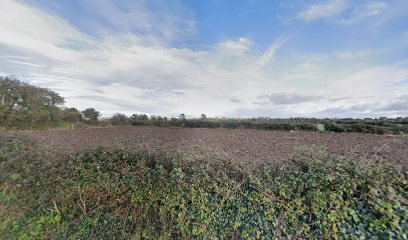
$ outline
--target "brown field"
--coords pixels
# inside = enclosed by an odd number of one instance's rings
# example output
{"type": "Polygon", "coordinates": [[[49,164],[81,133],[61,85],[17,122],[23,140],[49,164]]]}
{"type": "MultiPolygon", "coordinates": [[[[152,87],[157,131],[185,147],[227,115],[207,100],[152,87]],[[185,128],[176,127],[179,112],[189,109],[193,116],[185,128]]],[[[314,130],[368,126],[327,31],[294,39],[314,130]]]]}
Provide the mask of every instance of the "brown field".
{"type": "Polygon", "coordinates": [[[54,149],[61,154],[72,153],[78,150],[100,146],[118,146],[123,145],[131,149],[142,145],[150,151],[164,150],[175,147],[181,149],[188,147],[196,147],[223,154],[238,160],[251,161],[282,161],[292,159],[295,153],[300,153],[302,148],[315,147],[324,148],[330,153],[357,159],[376,159],[380,157],[386,161],[406,165],[408,161],[408,138],[404,137],[375,135],[371,134],[343,133],[290,132],[280,131],[264,131],[248,129],[221,129],[142,127],[114,127],[110,128],[96,128],[65,130],[55,130],[32,132],[27,132],[23,134],[39,141],[40,146],[44,146],[48,149],[54,149]]]}

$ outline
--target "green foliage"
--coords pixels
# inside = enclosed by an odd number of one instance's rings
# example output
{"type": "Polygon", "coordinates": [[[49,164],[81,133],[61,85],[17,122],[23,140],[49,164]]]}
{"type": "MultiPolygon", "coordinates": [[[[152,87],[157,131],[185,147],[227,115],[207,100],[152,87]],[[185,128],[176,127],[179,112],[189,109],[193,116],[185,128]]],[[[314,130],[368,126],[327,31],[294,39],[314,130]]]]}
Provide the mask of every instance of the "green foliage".
{"type": "Polygon", "coordinates": [[[129,121],[130,125],[135,126],[146,126],[150,125],[150,122],[147,115],[143,114],[137,115],[139,114],[133,114],[129,119],[129,121]]]}
{"type": "Polygon", "coordinates": [[[62,110],[62,114],[61,118],[64,122],[75,123],[79,122],[82,120],[82,116],[81,112],[80,112],[75,108],[66,108],[62,110]]]}
{"type": "MultiPolygon", "coordinates": [[[[34,86],[20,81],[13,76],[5,77],[0,77],[0,129],[4,130],[39,129],[45,129],[59,127],[69,123],[72,128],[74,123],[78,123],[82,122],[82,113],[74,108],[66,108],[62,107],[64,100],[59,94],[51,90],[34,86]]],[[[92,108],[84,111],[89,124],[93,124],[97,123],[97,119],[100,113],[92,108]]]]}
{"type": "Polygon", "coordinates": [[[114,125],[126,126],[124,125],[135,126],[149,126],[172,127],[207,128],[219,128],[242,129],[274,130],[291,131],[297,131],[295,130],[321,132],[325,131],[332,132],[353,132],[377,134],[383,134],[387,133],[398,134],[408,134],[408,126],[406,118],[386,119],[325,119],[303,118],[278,119],[264,118],[239,119],[225,118],[209,118],[203,113],[199,119],[187,119],[184,114],[180,114],[179,118],[173,118],[169,119],[158,116],[152,116],[149,118],[146,114],[140,115],[134,114],[128,119],[126,115],[118,113],[111,118],[111,123],[114,125]]]}
{"type": "Polygon", "coordinates": [[[92,123],[96,123],[100,114],[98,111],[93,108],[89,108],[85,109],[82,113],[85,119],[86,120],[92,123]]]}
{"type": "Polygon", "coordinates": [[[15,128],[20,129],[37,127],[54,126],[58,124],[60,119],[60,110],[59,105],[64,104],[64,99],[57,93],[48,89],[36,87],[20,81],[11,75],[10,77],[0,77],[0,126],[4,128],[15,128]]]}
{"type": "Polygon", "coordinates": [[[16,158],[15,154],[22,151],[24,147],[24,143],[19,139],[12,135],[0,135],[0,164],[10,158],[16,158]]]}
{"type": "MultiPolygon", "coordinates": [[[[383,134],[387,133],[396,134],[408,134],[408,118],[399,117],[394,119],[382,117],[377,119],[354,119],[350,118],[342,119],[325,119],[303,118],[278,119],[266,118],[236,119],[218,118],[210,119],[203,113],[199,119],[187,119],[185,114],[180,114],[178,118],[167,119],[166,117],[154,116],[149,117],[144,114],[133,114],[129,119],[126,115],[118,113],[113,116],[110,121],[113,125],[122,126],[130,125],[135,126],[191,127],[216,128],[230,128],[235,129],[246,128],[264,130],[277,130],[290,131],[294,130],[313,131],[322,131],[323,124],[326,131],[341,132],[354,132],[378,134],[383,134]]],[[[88,108],[81,112],[74,108],[63,108],[64,99],[57,93],[48,89],[33,86],[27,83],[21,82],[15,76],[0,77],[0,129],[44,129],[65,126],[69,123],[69,127],[80,126],[84,128],[85,124],[77,124],[81,122],[92,125],[108,124],[108,122],[98,121],[100,113],[93,108],[88,108]]]]}
{"type": "Polygon", "coordinates": [[[345,132],[345,130],[343,126],[332,122],[329,122],[325,124],[325,128],[327,131],[338,132],[345,132]]]}
{"type": "Polygon", "coordinates": [[[127,116],[123,114],[119,113],[115,114],[110,118],[111,123],[116,126],[124,126],[129,125],[129,120],[127,116]]]}
{"type": "Polygon", "coordinates": [[[0,211],[5,211],[3,215],[8,217],[16,209],[25,209],[11,219],[1,221],[0,235],[7,239],[39,239],[44,238],[93,239],[97,238],[108,239],[129,238],[142,239],[251,239],[329,239],[404,239],[408,230],[407,175],[392,166],[376,163],[361,163],[328,155],[321,151],[317,157],[304,159],[300,153],[293,161],[284,163],[239,163],[221,156],[201,154],[194,150],[194,154],[176,151],[155,154],[145,151],[129,152],[125,149],[110,149],[100,148],[50,161],[50,156],[33,151],[28,143],[17,140],[2,139],[8,143],[6,147],[0,147],[1,153],[14,152],[5,156],[0,166],[0,211]]]}
{"type": "Polygon", "coordinates": [[[321,123],[317,123],[316,125],[317,129],[319,132],[323,132],[326,131],[325,125],[321,123]]]}

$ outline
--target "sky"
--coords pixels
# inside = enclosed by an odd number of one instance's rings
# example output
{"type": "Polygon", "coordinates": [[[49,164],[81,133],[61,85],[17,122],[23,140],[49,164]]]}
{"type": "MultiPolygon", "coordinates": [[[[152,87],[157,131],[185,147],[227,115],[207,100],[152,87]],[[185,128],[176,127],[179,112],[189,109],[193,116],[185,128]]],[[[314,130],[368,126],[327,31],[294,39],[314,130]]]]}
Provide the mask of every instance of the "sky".
{"type": "Polygon", "coordinates": [[[94,107],[107,117],[115,113],[177,116],[182,113],[189,117],[198,117],[203,113],[210,117],[269,117],[276,118],[297,117],[340,118],[389,117],[408,116],[408,0],[318,0],[314,1],[292,0],[206,0],[121,0],[0,0],[0,75],[16,75],[20,80],[56,91],[65,98],[67,107],[75,107],[82,110],[88,107],[94,107]]]}

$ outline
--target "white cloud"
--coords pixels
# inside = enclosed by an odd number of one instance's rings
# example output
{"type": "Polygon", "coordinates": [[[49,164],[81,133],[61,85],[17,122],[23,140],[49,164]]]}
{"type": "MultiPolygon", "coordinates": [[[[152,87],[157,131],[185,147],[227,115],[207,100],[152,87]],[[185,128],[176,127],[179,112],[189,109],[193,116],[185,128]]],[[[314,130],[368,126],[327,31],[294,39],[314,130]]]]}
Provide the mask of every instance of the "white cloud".
{"type": "Polygon", "coordinates": [[[103,0],[83,0],[82,4],[92,10],[92,15],[102,21],[102,26],[99,21],[92,25],[97,28],[101,34],[111,34],[112,32],[106,30],[106,24],[110,25],[111,31],[118,32],[136,32],[143,37],[138,38],[145,44],[154,44],[168,42],[183,36],[190,36],[196,34],[196,23],[191,19],[190,14],[175,3],[171,4],[166,1],[162,1],[157,4],[152,3],[154,2],[125,0],[121,1],[103,0]],[[177,5],[177,7],[172,7],[172,5],[177,5]],[[93,10],[97,7],[97,11],[93,10]]]}
{"type": "Polygon", "coordinates": [[[345,0],[327,0],[323,2],[318,4],[314,4],[307,7],[306,9],[299,13],[298,18],[299,18],[305,21],[309,22],[322,19],[330,19],[336,17],[340,15],[346,10],[347,6],[347,1],[345,0]]]}
{"type": "Polygon", "coordinates": [[[289,37],[285,35],[281,35],[277,40],[273,42],[270,46],[263,54],[259,60],[259,65],[263,66],[268,62],[274,59],[275,55],[277,51],[289,38],[289,37]]]}
{"type": "Polygon", "coordinates": [[[238,39],[233,39],[224,41],[220,43],[219,42],[219,46],[222,50],[226,51],[231,54],[236,55],[241,55],[246,53],[250,51],[253,44],[253,43],[250,39],[242,37],[238,39]]]}
{"type": "MultiPolygon", "coordinates": [[[[311,55],[299,54],[287,55],[277,58],[276,53],[290,38],[285,34],[276,39],[264,53],[257,52],[256,43],[248,38],[227,39],[204,50],[197,50],[173,47],[171,43],[181,37],[194,33],[193,21],[188,16],[172,17],[170,13],[160,12],[162,16],[158,17],[142,3],[125,2],[132,7],[126,10],[116,7],[112,1],[105,0],[99,3],[114,7],[105,9],[99,13],[114,29],[99,27],[97,37],[83,33],[67,21],[18,1],[2,0],[2,13],[0,17],[0,44],[2,71],[11,74],[17,74],[37,85],[51,88],[61,93],[66,99],[66,105],[79,108],[94,107],[106,115],[118,112],[129,113],[145,113],[177,116],[181,113],[198,116],[203,112],[211,116],[241,116],[247,114],[261,115],[274,114],[284,116],[311,116],[315,113],[338,107],[351,107],[357,96],[361,95],[365,97],[377,96],[376,100],[359,100],[362,104],[375,102],[380,98],[390,98],[386,101],[398,103],[396,99],[407,89],[400,86],[395,89],[390,87],[397,81],[408,79],[407,62],[392,64],[385,66],[377,66],[369,61],[372,51],[364,52],[367,63],[356,64],[355,58],[360,58],[360,54],[353,51],[334,54],[311,55]],[[262,94],[275,104],[260,105],[254,104],[262,94]],[[319,96],[335,97],[343,100],[331,101],[327,98],[319,99],[319,96]],[[140,13],[137,17],[127,11],[140,13]],[[341,61],[337,58],[347,58],[348,61],[341,61]],[[162,18],[168,21],[162,26],[162,18]],[[344,100],[347,96],[354,100],[344,100]],[[289,107],[283,102],[290,103],[289,107]]],[[[88,0],[87,5],[96,6],[96,2],[88,0]]]]}
{"type": "Polygon", "coordinates": [[[390,65],[369,67],[356,70],[350,73],[346,77],[342,77],[332,81],[327,91],[333,92],[333,95],[339,95],[345,93],[349,96],[356,97],[376,96],[378,98],[395,95],[395,92],[390,92],[392,91],[391,87],[403,79],[408,79],[408,66],[405,62],[405,64],[390,65]]]}
{"type": "Polygon", "coordinates": [[[338,51],[333,54],[338,58],[342,60],[345,60],[356,59],[368,56],[372,53],[368,50],[360,50],[354,51],[350,50],[346,50],[344,51],[338,51]]]}
{"type": "Polygon", "coordinates": [[[322,100],[322,97],[313,95],[309,95],[299,94],[292,92],[276,92],[278,93],[274,93],[267,95],[262,95],[257,98],[268,100],[267,101],[269,102],[263,102],[266,103],[272,103],[276,105],[286,105],[299,104],[320,100],[322,100]]]}
{"type": "Polygon", "coordinates": [[[388,6],[389,5],[385,2],[369,2],[368,4],[364,6],[360,9],[355,10],[361,13],[358,14],[359,17],[365,17],[377,15],[385,11],[388,6]]]}
{"type": "Polygon", "coordinates": [[[364,117],[397,116],[408,115],[408,109],[396,111],[386,107],[395,102],[399,106],[405,102],[399,100],[408,90],[408,82],[403,80],[408,78],[408,61],[404,61],[387,65],[372,65],[368,62],[365,64],[350,58],[348,61],[336,60],[336,55],[318,56],[304,56],[293,62],[287,67],[279,65],[270,70],[276,73],[267,75],[275,81],[275,87],[265,84],[265,91],[261,94],[262,98],[254,101],[257,107],[240,109],[236,114],[249,115],[245,114],[255,114],[263,116],[288,117],[292,116],[321,117],[333,116],[338,117],[364,117]]]}
{"type": "Polygon", "coordinates": [[[360,21],[367,18],[382,14],[382,13],[386,11],[389,5],[385,2],[369,2],[367,3],[355,6],[351,11],[350,10],[349,16],[343,18],[337,19],[338,23],[346,25],[350,25],[360,21]]]}
{"type": "Polygon", "coordinates": [[[5,60],[1,60],[4,62],[14,64],[20,65],[28,67],[43,68],[45,67],[45,65],[37,64],[29,62],[16,60],[10,59],[3,59],[5,60]]]}
{"type": "MultiPolygon", "coordinates": [[[[234,87],[232,82],[236,80],[234,74],[227,72],[215,64],[214,57],[210,57],[207,52],[176,48],[166,47],[167,43],[162,41],[160,32],[157,41],[144,42],[144,36],[127,32],[112,34],[105,33],[101,39],[96,39],[81,33],[67,23],[45,13],[16,2],[8,1],[8,14],[3,14],[4,19],[13,14],[25,16],[17,19],[12,23],[2,21],[0,25],[1,33],[4,37],[0,40],[1,48],[13,52],[13,48],[22,56],[41,56],[40,62],[30,62],[30,57],[23,61],[27,64],[33,64],[49,66],[43,71],[26,71],[28,68],[22,68],[22,76],[33,83],[57,90],[66,98],[67,105],[82,108],[92,104],[106,114],[110,114],[120,109],[124,111],[144,112],[148,111],[157,114],[175,114],[186,111],[192,114],[201,114],[196,106],[200,103],[206,102],[206,106],[202,109],[215,114],[222,114],[228,106],[219,102],[221,98],[229,96],[224,91],[228,86],[232,92],[234,87]],[[77,49],[74,44],[61,44],[69,41],[72,35],[80,36],[76,43],[82,47],[77,49]],[[30,23],[37,23],[31,25],[32,31],[26,31],[21,27],[30,23]],[[42,34],[37,35],[35,29],[39,29],[42,34]]],[[[244,47],[233,49],[241,51],[250,47],[249,39],[242,38],[236,41],[244,47]]],[[[22,61],[18,64],[13,60],[7,59],[8,69],[15,70],[22,61]]],[[[229,47],[234,45],[222,44],[229,47]]]]}
{"type": "MultiPolygon", "coordinates": [[[[351,25],[370,18],[374,16],[378,16],[384,14],[389,8],[389,4],[385,1],[378,1],[356,2],[344,0],[325,0],[327,1],[316,4],[312,4],[308,6],[299,13],[298,12],[297,18],[302,20],[306,22],[311,22],[321,20],[326,20],[342,25],[351,25]]],[[[370,23],[373,25],[377,25],[382,19],[376,19],[375,23],[370,23]]]]}

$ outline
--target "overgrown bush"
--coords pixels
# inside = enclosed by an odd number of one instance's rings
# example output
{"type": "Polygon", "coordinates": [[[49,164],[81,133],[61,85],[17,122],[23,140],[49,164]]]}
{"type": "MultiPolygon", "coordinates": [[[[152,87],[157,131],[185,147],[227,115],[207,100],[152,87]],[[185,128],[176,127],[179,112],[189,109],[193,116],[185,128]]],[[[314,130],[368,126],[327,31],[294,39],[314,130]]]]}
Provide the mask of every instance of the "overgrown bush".
{"type": "Polygon", "coordinates": [[[110,121],[113,125],[118,126],[124,126],[129,125],[129,120],[127,116],[123,114],[119,113],[118,113],[114,115],[110,118],[110,121]]]}
{"type": "Polygon", "coordinates": [[[345,132],[345,131],[344,127],[340,125],[335,123],[330,122],[325,124],[325,129],[326,131],[339,132],[345,132]]]}
{"type": "Polygon", "coordinates": [[[336,157],[320,152],[312,158],[299,155],[292,160],[284,163],[240,163],[214,154],[211,158],[195,149],[194,155],[177,151],[158,154],[152,154],[146,151],[129,152],[125,149],[110,149],[100,148],[57,159],[30,150],[30,146],[19,140],[2,139],[0,151],[3,157],[0,167],[0,235],[7,239],[59,239],[63,238],[72,239],[237,239],[292,239],[296,238],[309,239],[404,239],[408,230],[407,176],[394,167],[382,164],[368,162],[364,163],[336,157]]]}

